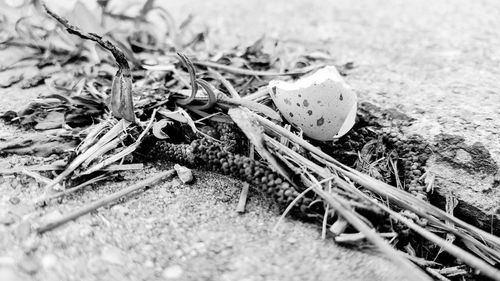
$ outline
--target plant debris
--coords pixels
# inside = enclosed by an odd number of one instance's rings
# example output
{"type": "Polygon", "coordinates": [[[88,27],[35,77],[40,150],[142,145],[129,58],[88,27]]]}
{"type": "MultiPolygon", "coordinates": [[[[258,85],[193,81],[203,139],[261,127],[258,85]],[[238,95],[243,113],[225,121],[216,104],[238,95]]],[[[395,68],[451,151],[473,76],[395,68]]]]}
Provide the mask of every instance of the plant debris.
{"type": "MultiPolygon", "coordinates": [[[[45,185],[45,193],[37,201],[39,206],[89,185],[107,179],[120,171],[143,167],[138,161],[168,160],[177,164],[173,170],[165,171],[37,227],[39,235],[176,173],[184,184],[194,180],[191,170],[179,164],[194,168],[202,168],[233,176],[245,182],[237,211],[244,212],[249,188],[256,189],[274,199],[283,211],[283,217],[287,214],[322,226],[322,236],[343,244],[375,246],[396,264],[409,270],[410,278],[417,280],[459,280],[480,274],[499,281],[500,238],[463,221],[452,214],[456,203],[452,197],[448,198],[447,210],[442,210],[430,204],[426,196],[432,189],[434,176],[426,173],[424,166],[430,152],[429,147],[416,136],[405,137],[395,124],[382,124],[386,119],[369,116],[369,105],[360,103],[356,114],[349,107],[346,128],[342,129],[335,140],[321,141],[309,138],[306,130],[288,118],[290,113],[280,108],[268,91],[270,79],[278,76],[287,83],[318,69],[334,69],[332,56],[319,50],[308,54],[283,52],[281,45],[262,37],[251,45],[228,50],[210,49],[206,43],[209,34],[201,31],[186,39],[189,20],[180,27],[172,25],[168,12],[147,1],[136,16],[117,14],[107,10],[107,1],[102,1],[100,17],[80,7],[92,24],[79,26],[33,1],[42,20],[56,19],[59,24],[47,29],[39,28],[33,19],[17,21],[15,30],[4,30],[2,45],[26,47],[35,53],[32,57],[21,60],[42,69],[49,65],[58,65],[53,73],[43,72],[23,82],[21,88],[33,87],[45,82],[53,92],[39,98],[20,111],[4,113],[2,119],[23,128],[57,132],[57,139],[37,137],[4,141],[0,146],[0,153],[38,153],[45,156],[54,153],[66,158],[65,165],[50,165],[46,167],[19,167],[3,173],[22,173],[45,185]],[[146,16],[154,11],[160,12],[163,22],[155,22],[146,16]],[[127,26],[126,36],[109,27],[113,24],[127,26]],[[60,151],[47,151],[47,147],[56,145],[60,151]],[[69,33],[78,37],[69,37],[61,30],[61,26],[69,33]],[[58,171],[57,175],[43,174],[47,171],[58,171]],[[158,32],[152,31],[151,26],[160,26],[158,32]]],[[[354,64],[350,62],[336,67],[345,76],[354,64]]],[[[11,77],[3,86],[9,87],[21,82],[22,77],[11,77]]]]}

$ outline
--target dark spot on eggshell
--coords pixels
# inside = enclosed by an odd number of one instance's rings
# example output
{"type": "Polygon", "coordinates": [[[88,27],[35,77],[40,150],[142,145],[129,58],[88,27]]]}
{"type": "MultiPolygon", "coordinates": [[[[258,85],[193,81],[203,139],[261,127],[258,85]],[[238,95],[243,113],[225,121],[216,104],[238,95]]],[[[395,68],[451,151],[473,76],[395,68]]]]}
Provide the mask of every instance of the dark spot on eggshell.
{"type": "Polygon", "coordinates": [[[317,126],[322,126],[323,125],[325,120],[324,121],[324,117],[322,117],[318,119],[317,122],[317,126]]]}
{"type": "Polygon", "coordinates": [[[311,116],[313,112],[311,111],[313,110],[308,110],[307,113],[310,117],[311,116]]]}
{"type": "Polygon", "coordinates": [[[291,105],[291,103],[290,99],[286,98],[284,100],[285,104],[290,105],[291,105]]]}
{"type": "Polygon", "coordinates": [[[293,117],[294,116],[292,112],[289,112],[290,117],[293,117]]]}
{"type": "Polygon", "coordinates": [[[308,107],[309,105],[309,103],[307,99],[303,101],[303,103],[304,107],[308,107]]]}
{"type": "Polygon", "coordinates": [[[343,100],[343,96],[341,92],[339,99],[342,101],[343,100]]]}
{"type": "Polygon", "coordinates": [[[303,96],[300,94],[298,94],[299,99],[301,97],[303,96]]]}
{"type": "Polygon", "coordinates": [[[276,95],[276,86],[273,86],[272,88],[272,92],[275,97],[276,95]]]}
{"type": "Polygon", "coordinates": [[[298,103],[295,104],[299,107],[300,107],[300,104],[298,103]]]}

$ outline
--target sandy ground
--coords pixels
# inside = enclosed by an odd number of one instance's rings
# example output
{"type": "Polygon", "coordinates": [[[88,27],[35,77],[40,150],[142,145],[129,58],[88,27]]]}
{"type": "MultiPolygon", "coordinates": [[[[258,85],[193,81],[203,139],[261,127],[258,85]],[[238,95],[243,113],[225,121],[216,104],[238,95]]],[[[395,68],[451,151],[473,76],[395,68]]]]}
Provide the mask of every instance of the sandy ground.
{"type": "MultiPolygon", "coordinates": [[[[0,223],[0,279],[7,280],[218,280],[403,280],[405,274],[372,251],[343,248],[328,241],[321,241],[319,228],[288,219],[278,235],[271,231],[280,215],[264,197],[251,193],[247,214],[237,215],[235,210],[240,182],[214,174],[197,172],[197,183],[192,186],[177,186],[159,185],[116,206],[100,210],[41,237],[36,237],[29,233],[29,222],[37,221],[41,215],[56,216],[109,193],[166,166],[161,164],[142,173],[126,173],[125,181],[98,185],[66,199],[61,204],[34,211],[29,201],[42,191],[32,182],[22,182],[9,178],[0,179],[0,217],[8,210],[14,214],[11,225],[0,223]]],[[[190,13],[195,14],[195,24],[210,24],[217,42],[229,46],[242,41],[251,42],[263,35],[298,42],[310,48],[328,49],[341,63],[353,61],[356,67],[346,78],[363,100],[369,100],[388,107],[396,107],[418,120],[408,131],[420,133],[430,140],[442,132],[462,134],[468,143],[481,142],[496,161],[500,161],[500,147],[496,141],[499,133],[500,98],[498,82],[500,53],[498,48],[500,37],[496,29],[500,24],[500,6],[493,1],[343,1],[238,1],[234,0],[202,1],[189,0],[163,3],[179,22],[190,13]]],[[[18,89],[0,90],[0,111],[18,108],[47,89],[40,87],[21,93],[18,89]]],[[[43,161],[43,159],[11,157],[0,160],[2,167],[43,161]]],[[[0,58],[4,63],[16,56],[2,51],[0,58]]],[[[11,135],[14,130],[2,125],[0,135],[11,135]]]]}

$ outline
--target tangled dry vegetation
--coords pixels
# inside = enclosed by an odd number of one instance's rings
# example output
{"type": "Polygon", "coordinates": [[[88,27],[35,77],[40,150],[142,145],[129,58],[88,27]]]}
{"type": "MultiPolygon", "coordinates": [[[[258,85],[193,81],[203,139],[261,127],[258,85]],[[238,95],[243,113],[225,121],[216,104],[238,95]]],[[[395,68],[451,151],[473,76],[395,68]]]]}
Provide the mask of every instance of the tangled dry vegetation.
{"type": "MultiPolygon", "coordinates": [[[[2,173],[20,173],[34,178],[45,185],[45,194],[36,201],[39,207],[56,202],[58,198],[104,180],[123,170],[141,169],[144,161],[166,160],[192,167],[202,167],[238,178],[271,197],[283,208],[283,214],[322,225],[323,237],[345,244],[357,245],[372,244],[395,263],[408,269],[414,280],[454,280],[489,278],[500,281],[500,239],[453,216],[455,202],[451,196],[444,211],[428,203],[427,194],[432,191],[433,176],[425,172],[425,162],[432,149],[416,136],[404,137],[398,127],[405,124],[386,116],[374,115],[370,104],[361,103],[354,127],[344,136],[332,142],[318,142],[303,136],[300,130],[282,120],[267,91],[269,80],[276,77],[291,81],[336,61],[322,50],[305,52],[300,46],[261,38],[251,45],[222,51],[211,41],[208,31],[192,32],[189,18],[177,26],[167,11],[148,0],[134,16],[128,11],[110,10],[106,1],[100,1],[100,16],[79,3],[67,19],[53,12],[36,0],[16,8],[0,3],[5,14],[2,21],[1,45],[5,48],[16,46],[28,47],[33,51],[10,69],[26,62],[40,67],[40,75],[24,80],[22,76],[11,77],[4,87],[19,83],[28,88],[45,82],[53,90],[18,112],[5,112],[2,117],[5,123],[29,129],[57,129],[52,143],[69,144],[73,149],[59,151],[61,160],[52,165],[18,168],[2,173]],[[48,66],[55,68],[50,74],[42,70],[48,66]],[[52,178],[50,171],[60,171],[52,178]]],[[[77,210],[55,221],[36,227],[40,234],[176,173],[169,169],[152,178],[77,210]]],[[[44,141],[39,139],[13,139],[0,145],[0,153],[33,153],[32,147],[44,141]]],[[[345,76],[354,64],[336,65],[345,76]]]]}

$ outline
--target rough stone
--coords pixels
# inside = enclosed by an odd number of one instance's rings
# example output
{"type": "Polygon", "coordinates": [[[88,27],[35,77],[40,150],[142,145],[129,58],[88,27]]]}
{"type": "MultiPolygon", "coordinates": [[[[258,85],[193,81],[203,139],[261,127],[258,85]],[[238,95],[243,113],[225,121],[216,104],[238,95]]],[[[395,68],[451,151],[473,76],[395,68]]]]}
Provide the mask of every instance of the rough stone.
{"type": "Polygon", "coordinates": [[[164,280],[176,280],[182,277],[184,271],[183,270],[181,266],[177,265],[173,265],[164,269],[162,273],[162,277],[166,279],[164,280]]]}
{"type": "Polygon", "coordinates": [[[10,267],[0,267],[0,274],[2,281],[20,281],[27,280],[27,279],[23,277],[14,269],[10,267]]]}
{"type": "Polygon", "coordinates": [[[188,183],[192,183],[194,179],[191,169],[188,168],[180,165],[179,164],[175,164],[174,167],[180,180],[185,184],[188,183]]]}
{"type": "Polygon", "coordinates": [[[112,264],[119,265],[124,265],[125,263],[126,256],[124,252],[118,248],[110,246],[103,248],[101,252],[101,258],[102,260],[112,264]]]}

